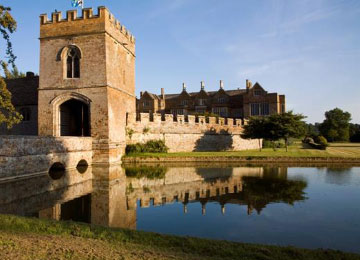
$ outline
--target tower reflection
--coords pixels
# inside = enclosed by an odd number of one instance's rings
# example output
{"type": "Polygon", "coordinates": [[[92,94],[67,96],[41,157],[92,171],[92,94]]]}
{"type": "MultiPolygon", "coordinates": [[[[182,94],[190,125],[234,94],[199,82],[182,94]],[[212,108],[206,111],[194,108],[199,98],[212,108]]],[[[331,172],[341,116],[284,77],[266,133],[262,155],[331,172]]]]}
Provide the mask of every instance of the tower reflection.
{"type": "Polygon", "coordinates": [[[1,191],[6,191],[7,197],[0,191],[0,213],[13,214],[60,220],[69,220],[85,222],[97,225],[122,228],[136,229],[138,204],[141,208],[153,207],[175,203],[183,203],[183,214],[187,214],[189,203],[196,203],[200,206],[202,215],[207,215],[206,207],[209,202],[218,204],[220,213],[226,215],[226,205],[230,204],[242,206],[247,206],[247,211],[250,215],[255,209],[258,214],[270,203],[285,203],[289,204],[306,199],[304,192],[306,182],[299,180],[288,180],[286,167],[191,167],[137,166],[123,167],[119,164],[109,166],[94,166],[87,169],[85,174],[74,172],[69,173],[71,184],[60,180],[54,181],[45,176],[17,182],[0,184],[1,191]],[[19,189],[24,191],[20,196],[17,192],[19,189]],[[39,189],[32,189],[37,185],[39,189]]]}

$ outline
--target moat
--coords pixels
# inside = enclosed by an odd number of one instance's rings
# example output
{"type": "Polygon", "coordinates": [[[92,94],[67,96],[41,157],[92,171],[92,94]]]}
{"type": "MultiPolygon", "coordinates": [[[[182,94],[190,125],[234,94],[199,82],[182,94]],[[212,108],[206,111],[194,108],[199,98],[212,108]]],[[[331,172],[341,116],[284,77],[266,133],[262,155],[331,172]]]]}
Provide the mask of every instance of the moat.
{"type": "Polygon", "coordinates": [[[308,248],[328,248],[360,253],[359,243],[360,239],[360,167],[330,166],[307,167],[226,165],[158,165],[95,167],[84,166],[59,175],[53,180],[47,175],[37,175],[25,180],[0,182],[0,214],[11,214],[60,220],[72,220],[107,226],[133,229],[185,236],[191,236],[251,243],[285,245],[308,248]]]}

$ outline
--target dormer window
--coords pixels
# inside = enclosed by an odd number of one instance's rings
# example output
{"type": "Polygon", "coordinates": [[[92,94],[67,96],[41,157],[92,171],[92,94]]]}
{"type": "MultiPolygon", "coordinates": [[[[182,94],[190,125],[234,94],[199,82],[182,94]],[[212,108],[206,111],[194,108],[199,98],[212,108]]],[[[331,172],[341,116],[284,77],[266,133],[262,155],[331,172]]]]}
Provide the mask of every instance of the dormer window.
{"type": "Polygon", "coordinates": [[[218,97],[218,103],[225,103],[225,98],[224,97],[220,97],[219,99],[218,97]]]}
{"type": "Polygon", "coordinates": [[[67,78],[80,78],[80,52],[78,48],[74,46],[70,46],[68,50],[66,62],[67,74],[67,78]]]}

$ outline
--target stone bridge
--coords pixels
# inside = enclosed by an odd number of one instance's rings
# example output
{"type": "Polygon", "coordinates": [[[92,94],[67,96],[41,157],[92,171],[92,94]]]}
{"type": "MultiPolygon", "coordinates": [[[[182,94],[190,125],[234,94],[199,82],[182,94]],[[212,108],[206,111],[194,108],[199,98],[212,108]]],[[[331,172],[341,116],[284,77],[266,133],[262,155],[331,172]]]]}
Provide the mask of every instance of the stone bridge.
{"type": "Polygon", "coordinates": [[[8,181],[13,179],[26,178],[49,173],[50,169],[60,170],[58,168],[68,171],[70,171],[80,166],[84,166],[91,165],[93,153],[92,146],[92,137],[66,137],[12,136],[2,136],[0,139],[0,181],[8,181]]]}

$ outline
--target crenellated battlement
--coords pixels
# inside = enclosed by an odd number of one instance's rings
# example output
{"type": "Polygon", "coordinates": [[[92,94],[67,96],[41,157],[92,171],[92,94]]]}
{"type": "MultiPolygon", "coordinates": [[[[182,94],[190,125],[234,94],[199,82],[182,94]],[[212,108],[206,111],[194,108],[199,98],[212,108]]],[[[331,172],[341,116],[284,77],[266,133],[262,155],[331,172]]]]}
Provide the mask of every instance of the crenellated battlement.
{"type": "Polygon", "coordinates": [[[163,115],[154,113],[129,113],[127,116],[127,127],[132,128],[136,131],[145,128],[149,128],[149,131],[154,130],[152,131],[168,133],[174,131],[178,132],[197,133],[212,133],[216,134],[221,133],[238,133],[243,130],[243,126],[245,122],[241,119],[226,118],[218,117],[210,117],[190,115],[185,116],[183,115],[179,115],[175,116],[171,114],[167,114],[163,115]]]}
{"type": "Polygon", "coordinates": [[[41,33],[40,38],[44,38],[54,36],[59,36],[59,30],[56,31],[56,35],[53,33],[50,27],[55,26],[59,27],[63,35],[70,34],[81,33],[87,33],[97,31],[102,32],[115,30],[120,33],[132,43],[135,43],[135,38],[129,30],[117,20],[113,14],[104,6],[100,6],[96,15],[92,8],[84,8],[82,11],[81,16],[78,16],[77,10],[68,10],[66,13],[66,17],[63,17],[62,12],[53,12],[51,15],[50,20],[47,14],[41,14],[40,19],[41,33]],[[75,26],[79,23],[79,27],[75,26]]]}
{"type": "Polygon", "coordinates": [[[261,140],[247,140],[242,138],[243,127],[246,122],[240,119],[225,118],[219,117],[210,117],[189,115],[187,116],[181,115],[175,116],[168,114],[163,115],[154,113],[128,113],[126,127],[126,140],[127,144],[145,143],[151,140],[163,140],[169,149],[169,152],[215,151],[235,151],[253,149],[258,149],[261,144],[261,140]]]}

